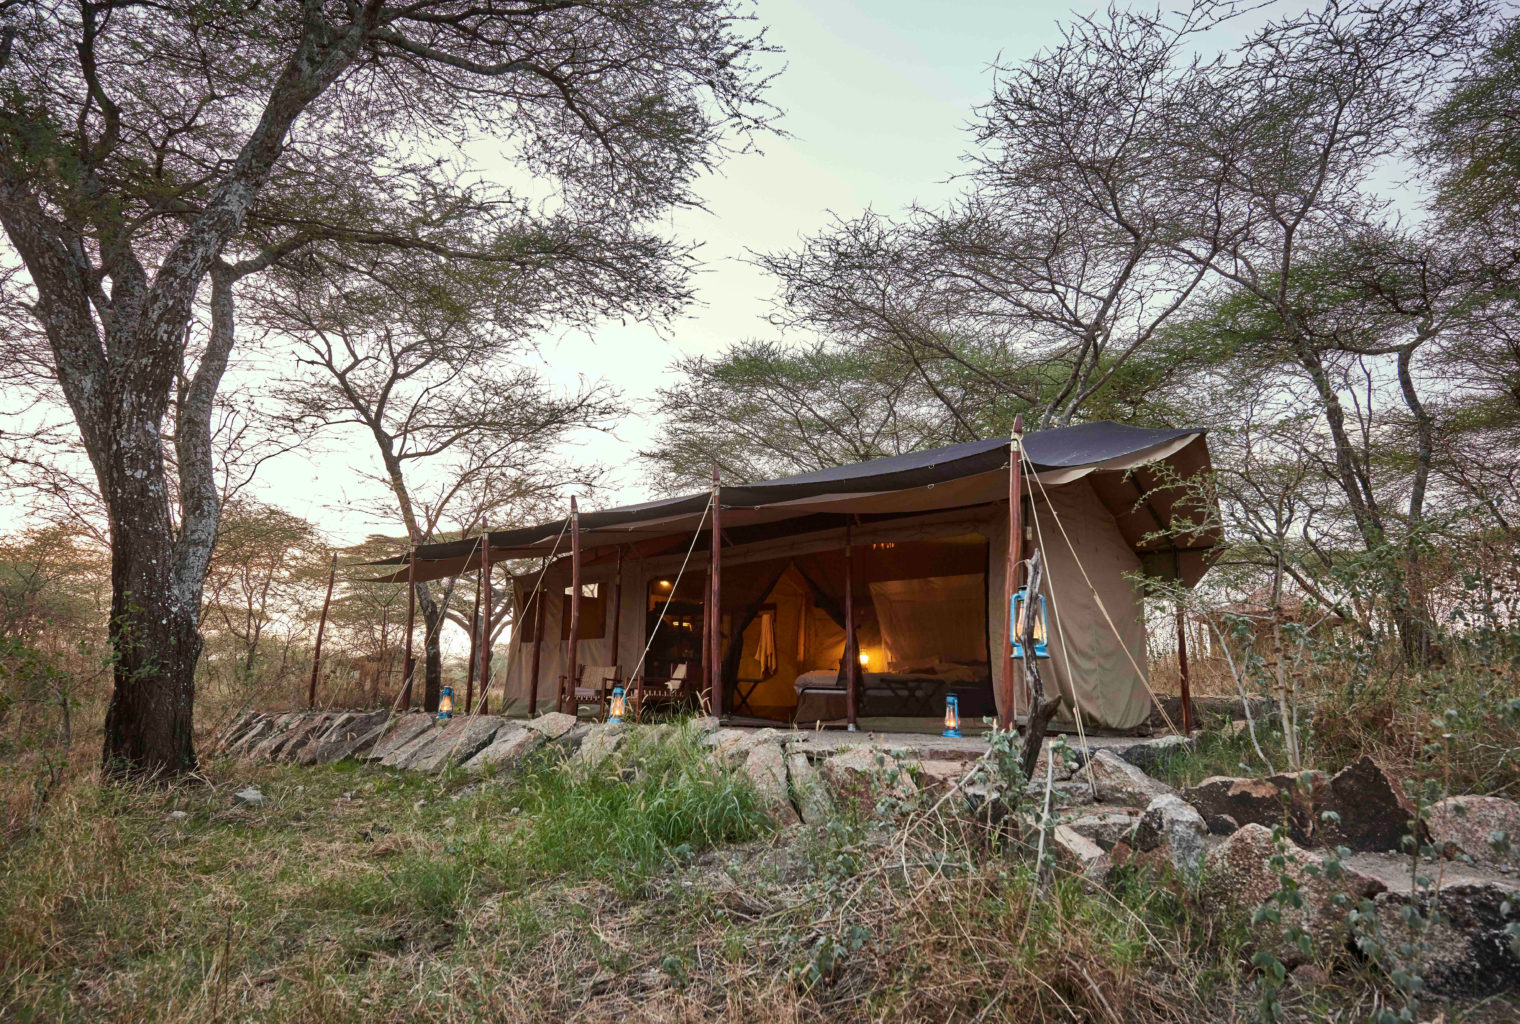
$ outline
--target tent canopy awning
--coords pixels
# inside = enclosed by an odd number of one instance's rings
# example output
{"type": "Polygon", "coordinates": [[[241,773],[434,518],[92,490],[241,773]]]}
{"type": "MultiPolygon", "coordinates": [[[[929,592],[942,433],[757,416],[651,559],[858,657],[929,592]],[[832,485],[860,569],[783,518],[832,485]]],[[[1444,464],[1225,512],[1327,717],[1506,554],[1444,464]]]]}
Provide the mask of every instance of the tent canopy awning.
{"type": "MultiPolygon", "coordinates": [[[[1196,582],[1219,538],[1213,499],[1202,494],[1197,484],[1210,465],[1204,433],[1198,429],[1149,429],[1105,421],[1025,434],[1024,450],[1041,485],[1060,486],[1093,474],[1093,487],[1151,573],[1196,582]]],[[[806,518],[827,522],[828,517],[904,515],[1006,500],[1010,438],[993,438],[824,469],[775,480],[721,486],[724,532],[806,518]]],[[[707,491],[580,514],[581,551],[594,558],[596,549],[676,537],[686,540],[701,526],[711,497],[707,491]]],[[[568,552],[568,519],[558,519],[531,527],[487,532],[492,561],[568,552]]],[[[479,536],[416,547],[416,580],[442,579],[479,567],[483,540],[479,536]]],[[[406,566],[406,553],[368,564],[379,566],[406,566]]],[[[404,569],[381,576],[377,581],[406,582],[404,569]]]]}

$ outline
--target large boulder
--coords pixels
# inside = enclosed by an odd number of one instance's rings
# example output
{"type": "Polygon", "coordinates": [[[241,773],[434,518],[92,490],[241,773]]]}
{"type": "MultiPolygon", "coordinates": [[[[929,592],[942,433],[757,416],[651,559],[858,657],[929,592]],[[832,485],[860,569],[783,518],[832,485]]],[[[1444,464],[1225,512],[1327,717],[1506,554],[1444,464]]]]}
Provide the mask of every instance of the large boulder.
{"type": "Polygon", "coordinates": [[[609,721],[592,725],[587,732],[571,759],[572,763],[583,769],[594,769],[610,758],[628,737],[632,728],[629,723],[622,721],[609,721]]]}
{"type": "Polygon", "coordinates": [[[1331,777],[1321,808],[1334,812],[1338,819],[1322,823],[1322,842],[1326,845],[1343,845],[1355,851],[1399,851],[1404,849],[1403,840],[1414,824],[1415,808],[1400,779],[1379,762],[1368,755],[1331,777]]]}
{"type": "Polygon", "coordinates": [[[1178,796],[1167,794],[1153,798],[1138,822],[1131,844],[1135,849],[1143,851],[1162,849],[1175,868],[1188,877],[1196,875],[1202,864],[1205,852],[1205,837],[1209,831],[1200,813],[1178,796]]]}
{"type": "Polygon", "coordinates": [[[409,713],[399,717],[387,732],[382,735],[364,756],[368,760],[383,761],[388,755],[412,742],[432,728],[435,722],[434,717],[425,713],[409,713]]]}
{"type": "Polygon", "coordinates": [[[1319,829],[1318,809],[1327,790],[1327,778],[1322,772],[1309,771],[1294,773],[1282,773],[1262,778],[1210,777],[1183,791],[1182,796],[1209,821],[1229,819],[1237,826],[1255,824],[1270,828],[1284,824],[1291,839],[1302,845],[1317,845],[1319,829]]]}
{"type": "Polygon", "coordinates": [[[1176,791],[1165,784],[1147,775],[1141,770],[1108,750],[1098,750],[1074,777],[1073,781],[1092,786],[1099,802],[1144,808],[1156,796],[1175,795],[1176,791]]]}
{"type": "Polygon", "coordinates": [[[1191,751],[1196,745],[1196,740],[1191,737],[1179,735],[1168,735],[1140,742],[1121,749],[1118,754],[1124,760],[1148,774],[1152,774],[1173,758],[1191,751]]]}
{"type": "Polygon", "coordinates": [[[1351,933],[1347,915],[1362,899],[1372,897],[1386,888],[1378,879],[1344,867],[1335,879],[1330,878],[1322,856],[1283,838],[1280,849],[1270,829],[1258,823],[1246,824],[1205,855],[1205,869],[1200,894],[1206,907],[1249,915],[1269,902],[1283,887],[1282,874],[1294,882],[1302,899],[1301,909],[1273,902],[1281,917],[1280,924],[1265,919],[1253,926],[1252,939],[1258,947],[1270,950],[1289,967],[1305,961],[1308,955],[1295,943],[1289,941],[1285,931],[1294,925],[1301,926],[1310,938],[1312,948],[1322,953],[1345,947],[1351,933]],[[1280,852],[1284,859],[1281,869],[1271,863],[1280,852]]]}
{"type": "Polygon", "coordinates": [[[426,772],[438,771],[450,764],[464,763],[488,745],[506,721],[498,716],[468,715],[450,719],[429,745],[417,751],[399,766],[407,769],[426,772]]]}
{"type": "Polygon", "coordinates": [[[281,727],[250,751],[249,756],[254,759],[274,761],[291,759],[294,752],[315,733],[330,725],[335,716],[323,713],[306,713],[293,716],[281,727]]]}
{"type": "Polygon", "coordinates": [[[526,720],[523,724],[526,728],[539,734],[547,741],[558,740],[571,731],[577,724],[576,716],[556,711],[526,720]]]}
{"type": "Polygon", "coordinates": [[[792,803],[788,785],[786,761],[781,747],[775,743],[760,743],[751,747],[742,767],[742,772],[754,788],[767,812],[781,825],[795,824],[799,819],[792,803]]]}
{"type": "Polygon", "coordinates": [[[296,760],[301,764],[332,763],[361,753],[383,734],[390,719],[390,712],[382,710],[370,713],[356,713],[343,716],[329,728],[309,742],[297,753],[296,760]]]}
{"type": "Polygon", "coordinates": [[[805,823],[815,824],[828,819],[834,811],[828,791],[818,770],[814,767],[806,754],[799,751],[793,751],[787,755],[786,762],[788,780],[792,803],[805,823]]]}
{"type": "Polygon", "coordinates": [[[855,747],[834,754],[823,762],[819,771],[836,806],[853,808],[864,816],[874,815],[879,796],[905,800],[910,799],[917,793],[917,786],[904,768],[889,754],[873,747],[855,747]]]}
{"type": "Polygon", "coordinates": [[[239,732],[237,736],[229,738],[226,747],[228,753],[234,755],[244,753],[273,732],[275,728],[275,719],[271,717],[261,717],[239,732]]]}
{"type": "Polygon", "coordinates": [[[482,772],[491,767],[504,768],[516,763],[538,748],[545,740],[541,733],[518,725],[510,724],[499,730],[491,742],[465,763],[465,768],[472,772],[482,772]]]}
{"type": "Polygon", "coordinates": [[[712,749],[714,757],[722,763],[731,767],[741,766],[755,747],[762,744],[780,744],[786,737],[779,731],[773,728],[750,729],[732,728],[721,728],[706,734],[703,739],[704,744],[712,749]]]}
{"type": "Polygon", "coordinates": [[[426,719],[426,726],[414,734],[410,741],[394,747],[380,759],[380,765],[399,769],[408,767],[415,758],[434,743],[444,728],[444,724],[432,716],[420,716],[426,719]]]}
{"type": "Polygon", "coordinates": [[[1465,857],[1477,861],[1520,867],[1520,803],[1495,796],[1457,796],[1444,799],[1431,806],[1426,822],[1431,842],[1447,857],[1465,857]]]}
{"type": "Polygon", "coordinates": [[[1434,895],[1434,914],[1426,897],[1415,902],[1424,913],[1411,916],[1409,894],[1390,890],[1376,896],[1377,943],[1374,959],[1387,969],[1418,973],[1426,990],[1441,995],[1479,997],[1505,991],[1520,991],[1520,883],[1510,879],[1485,879],[1445,885],[1434,895]]]}

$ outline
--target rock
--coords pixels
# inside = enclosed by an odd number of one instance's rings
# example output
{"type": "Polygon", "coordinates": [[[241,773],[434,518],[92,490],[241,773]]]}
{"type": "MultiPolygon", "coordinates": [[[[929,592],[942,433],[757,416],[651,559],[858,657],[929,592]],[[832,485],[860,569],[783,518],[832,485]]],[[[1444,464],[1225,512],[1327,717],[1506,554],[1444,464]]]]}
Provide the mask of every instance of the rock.
{"type": "Polygon", "coordinates": [[[1322,824],[1322,842],[1327,845],[1343,845],[1355,851],[1398,851],[1404,848],[1402,840],[1409,833],[1415,814],[1414,804],[1405,792],[1401,781],[1371,756],[1365,756],[1330,778],[1322,809],[1336,812],[1340,820],[1322,824]]]}
{"type": "Polygon", "coordinates": [[[695,736],[705,736],[718,730],[721,725],[719,719],[710,715],[703,715],[691,719],[686,726],[695,736]]]}
{"type": "Polygon", "coordinates": [[[1207,833],[1207,826],[1198,811],[1176,795],[1162,795],[1152,800],[1138,822],[1131,845],[1140,850],[1164,849],[1171,863],[1186,876],[1194,876],[1202,865],[1205,849],[1204,837],[1207,833]]]}
{"type": "Polygon", "coordinates": [[[1179,735],[1168,735],[1138,743],[1122,749],[1118,754],[1121,758],[1146,773],[1152,773],[1164,764],[1179,755],[1189,753],[1197,743],[1193,738],[1179,735]]]}
{"type": "MultiPolygon", "coordinates": [[[[1296,883],[1304,905],[1299,909],[1279,905],[1281,924],[1263,920],[1252,928],[1256,946],[1273,951],[1289,968],[1307,960],[1309,955],[1288,940],[1283,931],[1297,923],[1309,934],[1312,947],[1323,953],[1344,947],[1350,935],[1347,914],[1361,899],[1370,898],[1386,888],[1379,880],[1346,867],[1338,879],[1327,878],[1322,856],[1285,839],[1281,851],[1287,860],[1281,871],[1296,883]]],[[[1283,885],[1270,860],[1280,852],[1270,829],[1258,823],[1248,823],[1207,853],[1204,859],[1205,871],[1200,893],[1206,908],[1229,908],[1248,915],[1264,905],[1283,885]]]]}
{"type": "MultiPolygon", "coordinates": [[[[1096,803],[1092,785],[1088,782],[1074,779],[1066,781],[1056,781],[1051,784],[1051,807],[1056,808],[1066,808],[1096,803]]],[[[1042,779],[1026,785],[1025,794],[1026,801],[1033,806],[1043,809],[1045,797],[1045,783],[1042,779]]]]}
{"type": "Polygon", "coordinates": [[[309,737],[311,733],[327,724],[330,720],[325,714],[296,714],[283,718],[284,725],[277,723],[275,730],[247,753],[250,759],[274,761],[288,758],[287,754],[309,737]]]}
{"type": "Polygon", "coordinates": [[[1447,857],[1465,856],[1473,860],[1520,867],[1520,803],[1499,797],[1487,796],[1457,796],[1444,799],[1431,806],[1426,822],[1431,842],[1447,857]]]}
{"type": "Polygon", "coordinates": [[[1138,768],[1107,750],[1098,750],[1075,776],[1075,782],[1090,783],[1095,790],[1098,801],[1138,807],[1146,806],[1154,797],[1177,793],[1172,788],[1150,777],[1138,768]]]}
{"type": "Polygon", "coordinates": [[[379,760],[382,765],[394,768],[404,768],[420,753],[428,748],[438,737],[445,725],[432,716],[421,716],[427,719],[427,725],[415,734],[410,741],[392,749],[379,760]]]}
{"type": "Polygon", "coordinates": [[[1225,836],[1232,834],[1240,828],[1240,824],[1232,817],[1227,815],[1206,815],[1204,819],[1210,835],[1225,836]]]}
{"type": "Polygon", "coordinates": [[[481,772],[490,767],[504,768],[518,762],[546,741],[540,732],[509,724],[498,732],[491,742],[465,764],[466,769],[472,772],[481,772]]]}
{"type": "Polygon", "coordinates": [[[1106,851],[1111,850],[1116,843],[1129,840],[1140,820],[1138,815],[1113,811],[1086,814],[1068,821],[1065,825],[1074,832],[1095,843],[1106,851]]]}
{"type": "Polygon", "coordinates": [[[506,722],[498,716],[472,715],[454,718],[448,721],[430,744],[416,752],[399,766],[410,770],[432,772],[440,770],[452,763],[462,763],[473,757],[490,742],[506,722]]]}
{"type": "Polygon", "coordinates": [[[1375,909],[1380,944],[1378,960],[1387,969],[1404,969],[1420,975],[1425,989],[1438,995],[1478,997],[1520,989],[1520,924],[1520,882],[1491,880],[1442,886],[1436,897],[1436,912],[1424,927],[1406,925],[1408,894],[1388,891],[1376,896],[1375,909]]]}
{"type": "Polygon", "coordinates": [[[181,810],[173,810],[167,816],[169,821],[179,821],[187,819],[190,816],[188,812],[181,810]]]}
{"type": "Polygon", "coordinates": [[[822,763],[820,773],[835,804],[841,807],[851,807],[861,814],[868,816],[875,814],[878,794],[902,800],[911,799],[917,792],[916,785],[894,758],[882,751],[869,747],[855,747],[833,754],[822,763]]]}
{"type": "Polygon", "coordinates": [[[263,793],[255,787],[249,787],[234,794],[234,803],[252,806],[261,806],[267,801],[263,793]]]}
{"type": "Polygon", "coordinates": [[[708,734],[704,739],[704,743],[713,749],[713,756],[723,763],[732,767],[742,764],[752,749],[758,745],[768,743],[777,744],[786,739],[781,732],[772,728],[750,729],[724,728],[708,734]]]}
{"type": "Polygon", "coordinates": [[[391,715],[389,711],[378,711],[368,714],[355,716],[349,721],[328,730],[315,745],[303,750],[298,760],[310,757],[310,762],[303,759],[302,763],[332,763],[361,754],[377,742],[390,726],[391,715]]]}
{"type": "Polygon", "coordinates": [[[539,734],[547,741],[557,740],[566,735],[577,723],[576,717],[562,712],[555,711],[524,721],[523,726],[539,734]]]}
{"type": "Polygon", "coordinates": [[[269,718],[262,718],[252,724],[237,737],[229,741],[226,749],[229,754],[235,755],[246,751],[272,733],[275,727],[274,721],[269,718]]]}
{"type": "Polygon", "coordinates": [[[796,823],[799,819],[792,805],[788,784],[786,764],[781,747],[774,743],[762,743],[752,746],[741,769],[755,789],[767,811],[783,826],[796,823]]]}
{"type": "Polygon", "coordinates": [[[833,807],[826,787],[819,772],[812,764],[807,755],[801,752],[793,752],[787,755],[786,761],[789,789],[793,805],[805,823],[814,824],[826,820],[833,815],[833,807]]]}
{"type": "Polygon", "coordinates": [[[1105,850],[1095,842],[1066,825],[1057,825],[1051,832],[1048,841],[1056,862],[1076,874],[1099,881],[1107,871],[1108,861],[1105,850]]]}
{"type": "Polygon", "coordinates": [[[1311,772],[1283,773],[1263,778],[1210,777],[1182,792],[1183,798],[1203,815],[1206,821],[1211,818],[1229,818],[1238,826],[1256,824],[1269,828],[1285,824],[1290,838],[1302,845],[1317,845],[1320,828],[1317,811],[1324,798],[1327,777],[1321,772],[1311,772]]]}
{"type": "Polygon", "coordinates": [[[391,727],[378,739],[365,756],[367,760],[382,760],[396,750],[410,743],[434,726],[434,717],[425,713],[409,713],[399,717],[391,727]]]}
{"type": "Polygon", "coordinates": [[[571,759],[573,763],[587,769],[594,768],[609,758],[626,739],[632,727],[626,722],[618,721],[593,724],[582,741],[579,748],[571,759]]]}

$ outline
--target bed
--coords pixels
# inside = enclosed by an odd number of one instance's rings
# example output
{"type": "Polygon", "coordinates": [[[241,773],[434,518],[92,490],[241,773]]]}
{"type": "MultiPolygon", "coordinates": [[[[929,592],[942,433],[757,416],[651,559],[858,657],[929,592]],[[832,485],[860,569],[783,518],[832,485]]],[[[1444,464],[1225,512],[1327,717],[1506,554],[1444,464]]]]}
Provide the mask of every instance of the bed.
{"type": "MultiPolygon", "coordinates": [[[[943,713],[945,694],[954,691],[960,696],[963,715],[974,716],[984,713],[983,705],[991,700],[990,678],[985,664],[947,663],[910,667],[902,672],[861,672],[857,712],[862,717],[938,717],[943,713]]],[[[837,668],[803,672],[794,682],[797,699],[796,722],[830,721],[845,718],[846,690],[837,668]]]]}

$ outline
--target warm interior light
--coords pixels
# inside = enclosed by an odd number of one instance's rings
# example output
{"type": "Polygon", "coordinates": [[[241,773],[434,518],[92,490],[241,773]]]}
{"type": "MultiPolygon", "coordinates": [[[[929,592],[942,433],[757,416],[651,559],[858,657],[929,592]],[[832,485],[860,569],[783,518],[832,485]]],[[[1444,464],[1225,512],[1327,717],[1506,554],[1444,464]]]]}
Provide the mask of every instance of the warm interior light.
{"type": "Polygon", "coordinates": [[[616,686],[613,691],[609,707],[608,717],[609,721],[620,721],[624,718],[626,701],[624,688],[616,686]]]}
{"type": "Polygon", "coordinates": [[[673,586],[672,582],[668,580],[660,580],[658,584],[660,588],[668,590],[673,586]]]}
{"type": "Polygon", "coordinates": [[[869,665],[869,656],[866,652],[861,652],[858,659],[861,666],[865,667],[869,665]]]}
{"type": "Polygon", "coordinates": [[[443,687],[439,699],[437,717],[440,719],[447,719],[452,716],[453,704],[453,693],[451,687],[443,687]]]}

